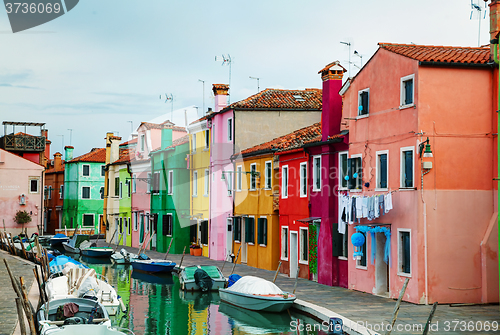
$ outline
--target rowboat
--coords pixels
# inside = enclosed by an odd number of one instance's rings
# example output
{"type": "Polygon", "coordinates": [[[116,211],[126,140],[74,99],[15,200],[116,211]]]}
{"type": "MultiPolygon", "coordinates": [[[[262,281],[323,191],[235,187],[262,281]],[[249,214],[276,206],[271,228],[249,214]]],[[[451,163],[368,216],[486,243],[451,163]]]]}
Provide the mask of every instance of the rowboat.
{"type": "Polygon", "coordinates": [[[182,290],[199,290],[203,291],[218,290],[226,286],[226,280],[219,268],[215,266],[193,266],[185,267],[180,270],[179,279],[182,290]]]}
{"type": "Polygon", "coordinates": [[[77,254],[81,253],[80,252],[80,247],[82,243],[82,242],[89,241],[89,237],[88,235],[80,234],[74,234],[69,240],[68,242],[62,242],[62,244],[66,252],[77,254]]]}
{"type": "Polygon", "coordinates": [[[88,257],[110,257],[113,253],[113,248],[107,247],[89,247],[80,250],[81,254],[88,257]]]}
{"type": "Polygon", "coordinates": [[[219,293],[221,300],[227,303],[247,309],[256,311],[279,312],[286,310],[291,307],[296,297],[292,294],[283,291],[273,283],[264,279],[252,276],[244,276],[228,289],[219,289],[219,293]]]}
{"type": "Polygon", "coordinates": [[[94,269],[71,268],[66,274],[62,276],[49,278],[46,284],[46,290],[49,301],[68,298],[80,298],[97,299],[106,309],[109,315],[116,315],[120,306],[120,301],[115,289],[107,282],[105,278],[97,274],[94,269]]]}
{"type": "Polygon", "coordinates": [[[56,234],[50,239],[50,243],[51,247],[59,247],[61,246],[63,242],[68,242],[69,238],[64,234],[56,234]]]}
{"type": "Polygon", "coordinates": [[[141,271],[149,273],[164,273],[172,271],[176,265],[176,263],[171,261],[165,260],[152,259],[144,260],[136,258],[131,260],[131,264],[134,270],[141,271]]]}
{"type": "Polygon", "coordinates": [[[277,313],[249,310],[222,302],[219,306],[219,312],[231,318],[233,322],[233,328],[238,330],[243,333],[254,334],[256,329],[259,329],[259,334],[271,334],[286,333],[290,332],[292,318],[288,312],[281,313],[277,313]]]}
{"type": "Polygon", "coordinates": [[[92,334],[105,335],[134,334],[130,331],[123,332],[118,328],[112,327],[108,312],[104,306],[96,301],[80,298],[71,297],[57,300],[53,300],[41,306],[36,315],[39,333],[42,335],[54,334],[61,335],[85,335],[92,334]],[[62,309],[64,311],[62,315],[57,311],[62,309]]]}

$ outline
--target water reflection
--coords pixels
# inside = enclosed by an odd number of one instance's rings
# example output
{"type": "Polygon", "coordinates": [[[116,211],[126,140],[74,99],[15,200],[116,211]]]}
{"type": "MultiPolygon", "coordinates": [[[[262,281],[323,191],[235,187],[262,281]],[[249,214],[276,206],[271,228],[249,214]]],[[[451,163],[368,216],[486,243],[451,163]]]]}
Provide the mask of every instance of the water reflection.
{"type": "MultiPolygon", "coordinates": [[[[130,329],[138,335],[143,334],[163,334],[184,335],[211,334],[215,335],[226,334],[306,334],[306,332],[300,332],[290,326],[291,320],[297,320],[297,316],[293,316],[287,312],[279,314],[271,313],[261,313],[250,311],[222,303],[217,292],[206,293],[181,291],[178,276],[166,275],[154,275],[133,271],[130,265],[113,265],[104,260],[95,258],[81,257],[81,261],[107,279],[115,288],[125,304],[127,311],[118,313],[112,320],[114,325],[130,329]]],[[[326,334],[322,332],[310,332],[307,334],[326,334]]],[[[305,322],[300,319],[301,325],[305,322]]]]}

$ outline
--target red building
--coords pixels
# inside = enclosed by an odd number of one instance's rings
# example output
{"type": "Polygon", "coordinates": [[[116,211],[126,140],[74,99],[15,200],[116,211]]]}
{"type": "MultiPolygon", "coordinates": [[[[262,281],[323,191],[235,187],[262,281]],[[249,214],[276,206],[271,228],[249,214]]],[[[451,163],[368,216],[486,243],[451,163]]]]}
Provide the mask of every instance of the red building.
{"type": "Polygon", "coordinates": [[[45,171],[44,205],[45,210],[44,223],[44,232],[50,234],[56,234],[55,230],[61,228],[64,193],[64,162],[61,157],[61,153],[58,152],[54,154],[54,158],[50,163],[50,168],[45,171]]]}

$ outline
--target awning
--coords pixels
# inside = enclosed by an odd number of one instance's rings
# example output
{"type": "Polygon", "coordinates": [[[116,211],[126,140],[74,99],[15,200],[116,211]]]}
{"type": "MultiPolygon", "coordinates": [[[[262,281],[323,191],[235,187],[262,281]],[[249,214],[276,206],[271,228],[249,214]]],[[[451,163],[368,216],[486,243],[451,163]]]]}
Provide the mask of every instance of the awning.
{"type": "Polygon", "coordinates": [[[309,222],[317,220],[319,220],[322,218],[318,217],[307,217],[309,218],[300,219],[296,221],[303,222],[309,222]]]}

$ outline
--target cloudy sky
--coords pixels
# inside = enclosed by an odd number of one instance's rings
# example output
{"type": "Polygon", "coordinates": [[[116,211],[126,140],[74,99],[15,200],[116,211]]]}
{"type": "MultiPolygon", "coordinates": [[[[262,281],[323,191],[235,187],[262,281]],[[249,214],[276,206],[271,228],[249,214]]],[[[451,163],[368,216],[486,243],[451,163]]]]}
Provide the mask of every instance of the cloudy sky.
{"type": "MultiPolygon", "coordinates": [[[[260,77],[260,88],[300,88],[321,87],[321,80],[317,72],[328,63],[338,59],[348,69],[349,49],[341,41],[352,43],[350,61],[360,67],[361,59],[353,54],[354,50],[362,55],[363,64],[373,55],[379,42],[409,43],[433,45],[478,46],[479,20],[471,18],[471,0],[364,0],[352,1],[316,0],[307,2],[292,0],[213,1],[199,0],[180,1],[170,0],[81,0],[73,10],[50,22],[23,32],[12,34],[6,11],[0,11],[0,120],[45,122],[53,144],[52,154],[70,144],[70,128],[76,156],[82,154],[94,147],[104,147],[105,132],[113,131],[126,139],[131,135],[131,120],[135,131],[141,121],[147,121],[171,111],[171,104],[159,99],[160,94],[172,94],[174,111],[186,106],[196,105],[201,116],[203,105],[203,84],[197,80],[205,80],[205,109],[214,105],[210,87],[214,83],[229,83],[229,67],[215,60],[215,56],[230,55],[232,59],[231,103],[257,93],[257,81],[248,77],[260,77]]],[[[480,44],[488,44],[488,14],[481,24],[480,44]]],[[[184,114],[178,110],[174,115],[174,122],[184,126],[184,114]]],[[[352,64],[351,68],[353,76],[358,69],[352,64]]],[[[191,121],[197,116],[189,115],[191,121]]],[[[483,5],[483,0],[474,0],[483,5]]]]}

